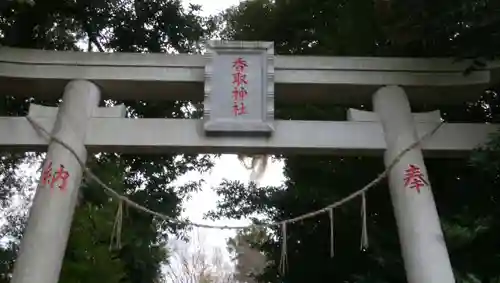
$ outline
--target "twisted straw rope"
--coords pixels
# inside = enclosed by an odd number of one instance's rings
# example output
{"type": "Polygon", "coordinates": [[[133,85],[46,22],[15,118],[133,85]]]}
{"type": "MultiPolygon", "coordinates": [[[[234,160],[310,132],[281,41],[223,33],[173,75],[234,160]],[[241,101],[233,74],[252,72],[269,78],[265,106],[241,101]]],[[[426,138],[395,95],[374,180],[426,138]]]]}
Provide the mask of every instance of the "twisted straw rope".
{"type": "Polygon", "coordinates": [[[73,148],[63,141],[51,134],[42,126],[30,117],[26,115],[26,118],[33,127],[35,131],[46,138],[49,142],[54,141],[58,143],[68,150],[73,155],[88,177],[94,181],[102,187],[112,196],[134,208],[173,223],[186,225],[200,228],[241,230],[253,227],[270,227],[279,226],[283,227],[284,225],[296,222],[313,217],[322,213],[327,213],[332,209],[341,205],[361,195],[382,181],[407,152],[417,147],[426,139],[435,134],[445,121],[440,122],[434,129],[424,135],[405,149],[399,153],[383,172],[379,174],[376,178],[359,190],[338,201],[318,210],[314,211],[292,218],[270,223],[252,224],[244,226],[236,226],[214,225],[192,222],[188,220],[180,220],[152,210],[139,204],[120,194],[111,188],[98,178],[85,164],[80,158],[73,148]]]}

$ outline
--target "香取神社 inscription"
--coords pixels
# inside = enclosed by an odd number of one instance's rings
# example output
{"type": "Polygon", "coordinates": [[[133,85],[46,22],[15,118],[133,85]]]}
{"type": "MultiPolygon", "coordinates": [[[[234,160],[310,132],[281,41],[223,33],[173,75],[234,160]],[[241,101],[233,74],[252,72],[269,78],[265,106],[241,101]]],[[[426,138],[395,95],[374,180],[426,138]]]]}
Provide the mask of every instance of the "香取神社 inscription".
{"type": "Polygon", "coordinates": [[[446,245],[437,240],[443,237],[423,156],[461,156],[487,140],[489,134],[497,130],[497,125],[466,123],[446,123],[434,133],[441,122],[440,112],[411,113],[410,103],[453,104],[478,96],[481,91],[500,81],[498,64],[463,75],[468,62],[458,63],[449,58],[368,58],[311,56],[275,56],[272,42],[235,42],[214,41],[209,43],[205,55],[127,54],[110,54],[35,50],[1,47],[0,52],[0,92],[14,96],[31,95],[39,98],[63,96],[59,108],[31,105],[28,117],[1,117],[0,124],[0,147],[5,150],[47,151],[47,163],[43,169],[12,276],[12,283],[54,283],[58,281],[79,189],[87,156],[95,152],[166,153],[323,154],[383,156],[388,171],[388,178],[408,283],[455,283],[446,245]],[[125,117],[124,106],[97,107],[103,98],[122,100],[190,100],[197,103],[203,102],[204,114],[203,119],[131,119],[125,117]],[[349,109],[346,121],[307,121],[274,119],[275,101],[285,104],[323,103],[340,105],[373,104],[373,112],[349,109]],[[418,142],[430,132],[434,134],[422,144],[418,142]],[[40,128],[46,129],[46,135],[40,134],[40,128]]]}

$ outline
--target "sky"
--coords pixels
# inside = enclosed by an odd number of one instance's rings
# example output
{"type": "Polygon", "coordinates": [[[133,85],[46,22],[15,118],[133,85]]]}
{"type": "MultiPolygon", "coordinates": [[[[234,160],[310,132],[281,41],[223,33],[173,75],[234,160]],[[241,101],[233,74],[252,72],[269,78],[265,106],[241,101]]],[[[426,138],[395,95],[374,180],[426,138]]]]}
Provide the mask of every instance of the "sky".
{"type": "MultiPolygon", "coordinates": [[[[222,219],[218,221],[211,221],[203,218],[205,213],[216,208],[218,197],[213,189],[219,185],[223,179],[236,180],[246,183],[250,182],[250,177],[251,171],[246,169],[241,163],[236,155],[222,155],[215,163],[214,167],[210,173],[202,174],[195,172],[191,172],[183,176],[179,179],[179,183],[195,180],[200,180],[202,177],[205,181],[201,191],[191,195],[191,199],[184,203],[185,212],[181,215],[187,218],[194,222],[220,225],[237,226],[248,225],[249,221],[245,219],[238,220],[234,219],[222,219]]],[[[195,248],[200,246],[208,256],[212,256],[215,251],[221,252],[222,259],[228,264],[230,261],[230,256],[226,249],[226,243],[228,238],[235,235],[235,230],[224,230],[200,228],[195,228],[187,235],[193,240],[193,244],[184,245],[181,243],[173,243],[176,247],[180,249],[179,252],[192,252],[195,248]]],[[[283,162],[274,161],[276,162],[269,162],[264,174],[259,180],[259,186],[278,186],[284,181],[283,170],[283,162]]]]}
{"type": "MultiPolygon", "coordinates": [[[[238,180],[248,184],[250,177],[251,171],[246,169],[238,159],[236,155],[222,155],[222,157],[216,161],[214,168],[211,172],[203,175],[196,172],[191,172],[182,177],[179,181],[181,183],[189,181],[198,180],[202,178],[206,181],[201,191],[192,195],[190,199],[184,205],[185,210],[183,216],[195,222],[224,225],[239,226],[249,224],[248,220],[223,219],[215,222],[203,219],[203,215],[209,211],[215,209],[218,198],[213,188],[219,185],[223,179],[234,180],[238,180]]],[[[228,238],[235,235],[235,230],[200,229],[193,230],[190,234],[191,238],[201,238],[205,251],[210,252],[216,249],[221,249],[225,259],[229,261],[229,256],[226,250],[226,242],[228,238]]],[[[185,7],[190,3],[202,5],[202,14],[204,16],[218,13],[233,5],[239,4],[240,0],[195,0],[189,1],[183,0],[185,7]]],[[[264,186],[279,186],[283,181],[283,162],[269,162],[265,172],[259,181],[259,185],[264,186]]]]}
{"type": "Polygon", "coordinates": [[[192,1],[186,0],[182,0],[182,1],[186,8],[189,3],[201,5],[203,9],[202,14],[204,16],[216,14],[225,10],[225,9],[230,7],[230,6],[238,4],[241,0],[190,0],[192,1]]]}
{"type": "MultiPolygon", "coordinates": [[[[186,182],[204,179],[205,181],[201,191],[192,194],[189,199],[183,203],[184,211],[182,216],[194,222],[212,224],[234,226],[240,226],[249,224],[248,220],[223,219],[214,222],[203,218],[204,214],[216,208],[218,197],[214,191],[213,188],[218,186],[224,179],[233,180],[238,180],[247,184],[250,180],[251,171],[245,168],[238,159],[236,155],[223,155],[216,160],[214,168],[209,172],[205,174],[201,174],[197,172],[190,172],[179,179],[177,183],[181,184],[186,182]]],[[[209,255],[217,249],[221,252],[224,260],[229,264],[229,255],[226,250],[226,243],[228,238],[235,235],[235,230],[224,230],[195,228],[189,234],[190,238],[194,239],[196,245],[202,244],[203,248],[209,255]]],[[[201,15],[206,16],[216,14],[221,12],[233,5],[239,4],[240,0],[183,0],[183,4],[186,8],[189,3],[202,5],[202,10],[201,15]]],[[[278,161],[273,161],[269,160],[266,170],[263,175],[258,181],[260,186],[278,186],[284,181],[283,172],[283,163],[278,161]]],[[[35,183],[39,175],[35,169],[27,165],[23,170],[26,176],[31,176],[35,178],[35,183]]],[[[186,244],[179,243],[179,241],[174,241],[174,246],[186,248],[186,244]]],[[[19,200],[20,205],[25,201],[30,201],[31,195],[25,200],[19,200]]],[[[0,225],[4,224],[5,219],[0,218],[0,225]]],[[[187,251],[192,249],[188,246],[194,244],[187,244],[187,251]]],[[[16,205],[11,209],[16,209],[16,205]]]]}

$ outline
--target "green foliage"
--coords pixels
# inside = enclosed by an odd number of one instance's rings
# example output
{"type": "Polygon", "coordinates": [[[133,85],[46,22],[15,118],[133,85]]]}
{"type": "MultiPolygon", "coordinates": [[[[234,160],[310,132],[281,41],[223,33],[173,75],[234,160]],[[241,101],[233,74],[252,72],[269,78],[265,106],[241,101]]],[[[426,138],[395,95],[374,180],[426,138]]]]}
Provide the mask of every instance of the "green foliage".
{"type": "Polygon", "coordinates": [[[65,257],[65,262],[60,279],[61,282],[95,282],[97,277],[104,282],[131,282],[126,277],[124,264],[116,254],[116,252],[111,252],[109,243],[110,239],[109,231],[111,231],[115,212],[110,204],[103,208],[98,208],[90,203],[79,208],[74,215],[73,228],[65,257]]]}
{"type": "MultiPolygon", "coordinates": [[[[228,25],[221,33],[225,39],[274,41],[278,54],[352,56],[404,56],[421,57],[451,56],[459,59],[472,57],[478,60],[475,67],[499,54],[500,38],[498,33],[499,9],[499,1],[346,1],[255,0],[244,2],[221,15],[228,25]]],[[[360,201],[354,201],[335,210],[335,258],[329,258],[329,222],[327,216],[314,218],[290,225],[287,229],[289,269],[284,277],[278,274],[281,241],[280,230],[274,228],[268,241],[254,243],[273,263],[261,277],[262,282],[306,282],[310,281],[347,282],[406,282],[395,222],[387,186],[385,182],[367,192],[370,248],[359,252],[361,230],[360,201]]],[[[476,152],[472,165],[469,159],[426,159],[429,175],[458,282],[495,282],[500,275],[496,266],[500,264],[500,246],[495,238],[500,232],[497,202],[499,198],[497,156],[500,139],[496,138],[483,150],[476,152]]],[[[236,182],[226,182],[216,189],[221,199],[217,211],[210,214],[213,218],[224,217],[238,218],[260,214],[268,221],[276,221],[297,216],[334,202],[359,189],[377,176],[383,169],[382,158],[313,156],[282,156],[285,162],[285,184],[277,188],[262,188],[248,187],[236,182]]],[[[443,117],[450,122],[497,122],[500,102],[494,88],[486,93],[478,93],[478,100],[457,106],[415,105],[414,111],[441,110],[443,117]]],[[[277,116],[282,119],[329,120],[344,120],[346,109],[338,106],[305,104],[298,107],[277,106],[277,116]]],[[[365,105],[351,105],[356,108],[365,108],[365,105]]]]}
{"type": "MultiPolygon", "coordinates": [[[[21,1],[3,1],[0,5],[0,44],[4,46],[53,50],[105,51],[122,52],[199,52],[200,41],[209,36],[215,28],[214,23],[198,15],[200,7],[192,5],[186,11],[179,0],[144,1],[122,0],[103,1],[97,0],[38,0],[31,4],[21,1]]],[[[88,182],[82,186],[79,204],[75,212],[75,216],[61,275],[61,282],[129,282],[133,283],[154,282],[160,279],[160,266],[168,257],[165,245],[168,233],[180,234],[185,227],[162,221],[144,213],[125,207],[121,237],[122,248],[110,248],[110,242],[117,204],[94,183],[88,182]]],[[[200,184],[195,182],[179,187],[169,185],[181,175],[192,170],[206,171],[211,168],[212,162],[208,156],[186,155],[139,155],[102,153],[89,161],[90,168],[112,187],[133,200],[159,212],[178,218],[181,212],[181,202],[187,193],[197,190],[200,184]]],[[[4,153],[1,158],[0,171],[2,186],[0,196],[7,207],[15,190],[28,189],[16,171],[20,164],[34,161],[41,155],[4,153]]],[[[107,101],[112,104],[125,103],[130,117],[189,117],[193,113],[186,113],[187,102],[107,101]]],[[[26,217],[25,210],[7,216],[8,224],[2,234],[12,239],[0,250],[0,279],[8,282],[26,217]]],[[[60,101],[44,101],[28,98],[11,97],[7,92],[0,100],[0,114],[5,115],[26,115],[30,102],[56,106],[60,101]]]]}
{"type": "MultiPolygon", "coordinates": [[[[196,14],[199,7],[193,5],[187,12],[181,9],[180,1],[84,0],[38,0],[31,4],[20,1],[5,1],[0,4],[0,45],[55,50],[80,50],[79,40],[87,42],[86,51],[169,52],[198,52],[200,47],[199,40],[210,37],[217,23],[227,23],[221,32],[223,39],[273,40],[279,54],[370,56],[453,56],[457,58],[476,58],[476,69],[500,50],[498,1],[395,1],[259,0],[247,1],[229,11],[217,21],[202,18],[196,14]]],[[[368,193],[370,249],[358,252],[360,231],[359,203],[354,202],[336,210],[336,257],[329,258],[328,219],[313,219],[289,226],[289,268],[285,282],[331,281],[336,282],[404,282],[405,278],[391,206],[385,183],[368,193]]],[[[477,151],[472,166],[469,160],[426,160],[457,278],[462,282],[494,282],[500,275],[496,268],[500,263],[500,248],[496,238],[500,230],[498,211],[498,137],[485,148],[477,151]]],[[[172,225],[130,208],[123,218],[122,249],[109,249],[116,204],[93,183],[83,185],[63,267],[61,282],[152,282],[159,278],[159,267],[165,256],[166,231],[177,232],[183,227],[172,225]]],[[[237,183],[226,183],[217,190],[223,198],[216,216],[242,217],[262,212],[269,221],[288,218],[323,206],[341,198],[372,180],[383,168],[381,158],[310,156],[284,156],[286,183],[280,188],[247,188],[237,183]]],[[[102,154],[90,164],[105,181],[132,199],[174,217],[180,215],[180,202],[186,193],[198,189],[196,182],[180,188],[167,185],[189,170],[207,170],[212,165],[207,156],[180,155],[144,156],[102,154]]],[[[458,107],[440,107],[448,121],[496,122],[500,103],[493,91],[481,99],[458,107]]],[[[28,187],[15,173],[21,163],[35,161],[36,155],[3,154],[0,164],[2,205],[8,205],[12,192],[28,187]]],[[[154,102],[124,101],[131,117],[185,117],[186,102],[154,102]]],[[[345,109],[326,105],[302,105],[298,107],[277,106],[278,118],[341,120],[345,118],[345,109]]],[[[25,214],[8,215],[9,226],[2,234],[14,238],[0,251],[0,280],[7,281],[23,226],[25,214]]],[[[280,237],[265,237],[253,242],[274,262],[262,278],[278,283],[277,266],[280,254],[280,237]]],[[[15,98],[4,94],[0,103],[1,115],[25,115],[30,101],[57,106],[57,102],[15,98]]],[[[420,105],[421,110],[436,108],[431,105],[420,105]]]]}

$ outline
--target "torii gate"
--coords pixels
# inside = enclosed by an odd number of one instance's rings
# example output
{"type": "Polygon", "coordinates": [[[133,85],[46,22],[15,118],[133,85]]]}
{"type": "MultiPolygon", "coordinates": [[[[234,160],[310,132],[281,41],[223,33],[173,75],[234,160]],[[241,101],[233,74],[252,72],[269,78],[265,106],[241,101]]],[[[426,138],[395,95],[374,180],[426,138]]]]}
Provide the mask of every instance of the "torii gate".
{"type": "MultiPolygon", "coordinates": [[[[30,108],[29,116],[54,135],[72,147],[81,160],[85,160],[88,152],[107,151],[141,153],[181,152],[242,153],[296,153],[358,155],[384,155],[387,164],[403,149],[434,128],[441,121],[439,112],[411,114],[409,101],[448,104],[474,98],[492,82],[497,81],[498,69],[493,68],[476,71],[467,76],[462,75],[467,63],[454,63],[450,59],[371,58],[296,56],[275,56],[272,42],[226,42],[212,41],[206,55],[186,55],[62,52],[6,48],[0,48],[0,90],[4,95],[58,97],[63,93],[63,102],[59,109],[34,105],[30,108]],[[101,98],[148,100],[180,100],[205,101],[205,117],[201,120],[159,119],[126,119],[123,107],[97,108],[101,98]],[[374,113],[350,109],[347,121],[304,121],[274,120],[274,99],[287,103],[318,102],[342,104],[353,103],[369,103],[372,97],[374,113]]],[[[496,130],[496,125],[453,123],[443,126],[434,136],[406,154],[389,174],[389,185],[397,222],[408,283],[451,283],[455,281],[430,186],[425,178],[427,174],[422,155],[437,156],[455,156],[464,154],[486,141],[488,134],[496,130]],[[427,185],[418,192],[406,188],[404,174],[410,164],[419,169],[427,185]]],[[[0,147],[44,152],[48,144],[47,160],[56,170],[51,177],[57,187],[66,176],[67,185],[64,192],[52,192],[42,176],[34,201],[13,274],[12,283],[54,283],[58,281],[82,175],[82,168],[68,150],[56,142],[47,142],[24,117],[0,117],[0,147]]]]}

